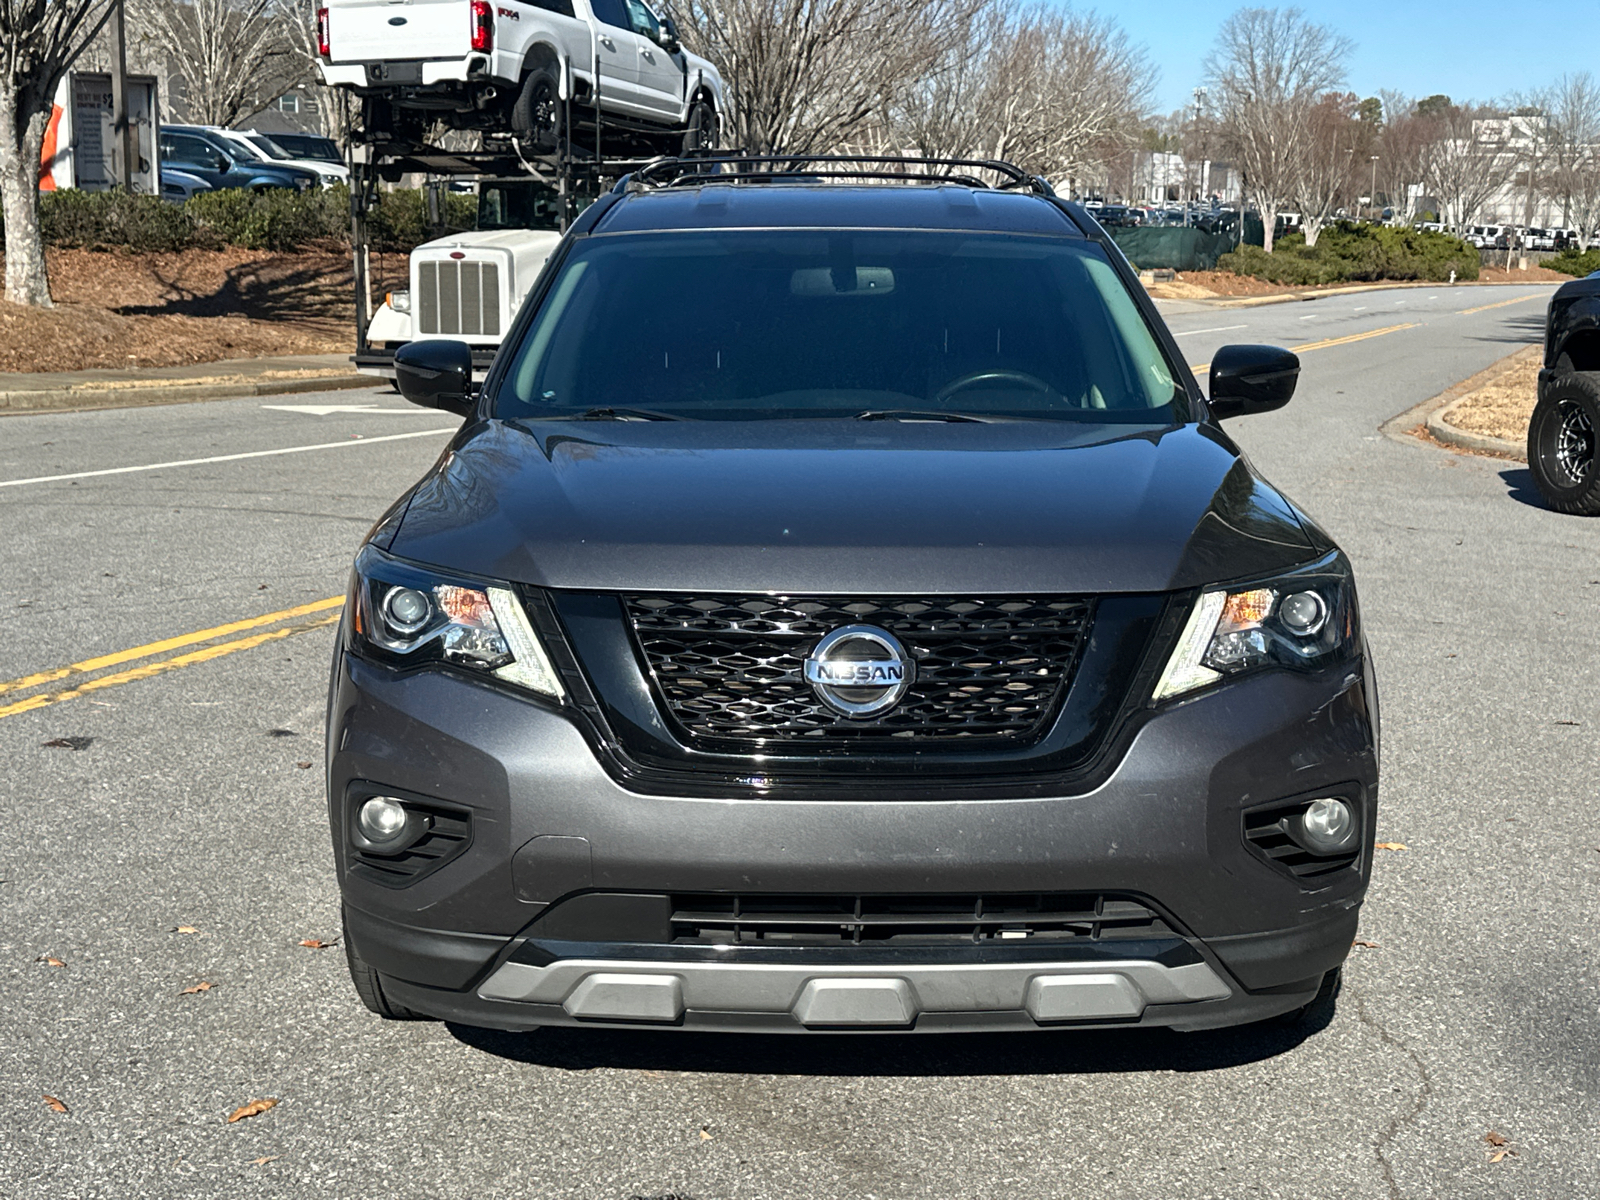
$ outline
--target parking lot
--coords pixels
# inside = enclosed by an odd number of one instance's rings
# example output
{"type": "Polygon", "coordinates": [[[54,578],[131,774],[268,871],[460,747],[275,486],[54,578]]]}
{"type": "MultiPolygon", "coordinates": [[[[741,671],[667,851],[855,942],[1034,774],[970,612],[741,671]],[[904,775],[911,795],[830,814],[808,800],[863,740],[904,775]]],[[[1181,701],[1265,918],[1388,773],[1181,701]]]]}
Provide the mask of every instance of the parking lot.
{"type": "Polygon", "coordinates": [[[695,1197],[1572,1197],[1600,1192],[1600,949],[1599,677],[1591,667],[1600,611],[1600,524],[1544,511],[1522,463],[1456,455],[1384,433],[1384,423],[1540,336],[1548,288],[1442,287],[1372,291],[1256,308],[1166,306],[1178,342],[1196,366],[1224,343],[1268,342],[1302,349],[1301,389],[1288,408],[1228,426],[1262,471],[1317,517],[1353,558],[1382,691],[1384,785],[1377,868],[1335,1017],[1325,1028],[928,1037],[758,1036],[551,1030],[525,1035],[377,1020],[355,998],[338,945],[340,919],[322,787],[322,718],[336,598],[362,533],[441,450],[453,421],[377,390],[0,419],[0,799],[0,1195],[22,1197],[248,1196],[695,1197]],[[277,1106],[231,1124],[229,1113],[265,1097],[277,1106]]]}

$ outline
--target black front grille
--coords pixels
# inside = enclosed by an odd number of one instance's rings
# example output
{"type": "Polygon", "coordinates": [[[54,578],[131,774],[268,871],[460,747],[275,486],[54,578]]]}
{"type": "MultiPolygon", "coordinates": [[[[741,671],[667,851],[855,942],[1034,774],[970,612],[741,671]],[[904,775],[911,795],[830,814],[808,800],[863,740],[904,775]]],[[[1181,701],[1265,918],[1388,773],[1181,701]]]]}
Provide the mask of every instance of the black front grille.
{"type": "Polygon", "coordinates": [[[968,739],[1027,744],[1041,737],[1071,682],[1092,607],[1085,599],[1040,597],[938,598],[839,598],[637,595],[625,597],[628,615],[661,702],[691,739],[749,744],[779,740],[885,744],[968,739]],[[916,661],[916,678],[903,699],[886,713],[865,719],[845,717],[823,703],[803,676],[805,658],[822,636],[846,624],[874,626],[894,634],[916,661]]]}
{"type": "Polygon", "coordinates": [[[1097,893],[1050,893],[978,895],[750,895],[696,894],[672,896],[672,942],[683,944],[750,944],[816,946],[906,944],[951,945],[996,943],[1023,946],[1040,942],[1173,937],[1174,931],[1157,912],[1134,897],[1097,893]]]}

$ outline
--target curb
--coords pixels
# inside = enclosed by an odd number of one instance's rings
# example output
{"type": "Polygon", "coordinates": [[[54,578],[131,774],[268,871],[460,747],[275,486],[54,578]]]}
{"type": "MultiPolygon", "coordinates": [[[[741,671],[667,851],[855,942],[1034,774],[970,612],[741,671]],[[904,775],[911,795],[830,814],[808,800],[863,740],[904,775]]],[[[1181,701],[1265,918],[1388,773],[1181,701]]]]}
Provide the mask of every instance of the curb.
{"type": "Polygon", "coordinates": [[[1456,288],[1486,286],[1540,286],[1559,287],[1556,282],[1534,280],[1523,283],[1474,281],[1449,282],[1413,281],[1359,285],[1311,291],[1280,293],[1267,296],[1247,297],[1151,297],[1155,299],[1182,300],[1215,308],[1248,308],[1283,303],[1312,301],[1326,297],[1358,294],[1379,291],[1425,288],[1456,288]]]}
{"type": "Polygon", "coordinates": [[[1395,441],[1414,447],[1421,445],[1447,450],[1513,458],[1519,461],[1526,461],[1526,447],[1517,443],[1470,433],[1443,424],[1439,417],[1478,390],[1507,372],[1517,362],[1543,355],[1543,341],[1528,344],[1496,361],[1483,370],[1381,424],[1379,432],[1395,441]]]}
{"type": "Polygon", "coordinates": [[[1471,451],[1485,451],[1495,455],[1515,458],[1526,462],[1526,445],[1505,439],[1472,433],[1448,424],[1446,418],[1473,397],[1470,392],[1428,415],[1426,425],[1428,433],[1437,440],[1458,448],[1471,451]]]}
{"type": "Polygon", "coordinates": [[[131,384],[81,385],[77,387],[0,392],[0,416],[59,411],[86,410],[185,403],[219,399],[280,395],[382,386],[383,381],[374,377],[342,372],[330,375],[279,379],[217,378],[191,384],[178,380],[149,380],[131,384]]]}

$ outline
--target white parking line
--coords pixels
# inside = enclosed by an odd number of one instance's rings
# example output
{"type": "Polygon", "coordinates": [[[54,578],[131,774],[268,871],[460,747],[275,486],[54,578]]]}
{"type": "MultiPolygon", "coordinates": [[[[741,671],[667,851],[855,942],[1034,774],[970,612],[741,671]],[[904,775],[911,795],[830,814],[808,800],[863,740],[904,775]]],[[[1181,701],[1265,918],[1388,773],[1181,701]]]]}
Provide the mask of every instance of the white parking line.
{"type": "Polygon", "coordinates": [[[0,481],[0,488],[5,488],[45,483],[194,466],[357,446],[436,435],[447,432],[455,432],[460,426],[451,426],[427,430],[365,438],[358,437],[343,441],[291,447],[150,464],[0,481]]]}
{"type": "Polygon", "coordinates": [[[1175,331],[1174,336],[1185,336],[1209,333],[1232,331],[1247,328],[1247,325],[1241,324],[1233,326],[1194,330],[1175,331]]]}
{"type": "Polygon", "coordinates": [[[1315,319],[1319,314],[1310,314],[1302,316],[1297,319],[1304,321],[1304,320],[1315,319]]]}

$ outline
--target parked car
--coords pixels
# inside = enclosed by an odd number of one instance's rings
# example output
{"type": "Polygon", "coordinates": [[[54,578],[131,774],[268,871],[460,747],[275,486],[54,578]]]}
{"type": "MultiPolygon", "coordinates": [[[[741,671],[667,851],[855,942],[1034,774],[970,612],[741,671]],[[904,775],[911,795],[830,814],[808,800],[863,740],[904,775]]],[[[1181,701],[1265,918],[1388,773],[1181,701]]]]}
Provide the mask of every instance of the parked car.
{"type": "Polygon", "coordinates": [[[161,194],[164,199],[181,205],[194,195],[214,189],[209,183],[197,176],[181,170],[163,165],[160,171],[161,194]]]}
{"type": "Polygon", "coordinates": [[[660,16],[643,0],[550,0],[546,5],[492,4],[484,0],[422,0],[401,11],[364,0],[328,0],[317,12],[322,76],[327,84],[357,90],[388,108],[372,118],[391,121],[400,134],[419,134],[423,118],[441,117],[454,127],[513,133],[537,154],[554,152],[561,138],[563,77],[569,74],[576,114],[587,117],[598,85],[601,118],[629,133],[643,130],[673,152],[696,153],[716,147],[725,107],[723,80],[712,63],[683,49],[674,21],[660,16]]]}
{"type": "Polygon", "coordinates": [[[184,125],[163,125],[160,130],[159,147],[163,171],[169,166],[205,181],[211,188],[224,189],[236,188],[259,191],[275,188],[290,188],[301,191],[315,188],[320,178],[316,172],[296,166],[263,161],[233,140],[205,127],[184,125]]]}
{"type": "Polygon", "coordinates": [[[1208,398],[1133,272],[1096,221],[1014,167],[999,168],[1010,187],[851,182],[860,160],[811,161],[811,183],[733,182],[684,162],[659,162],[597,199],[563,238],[479,391],[462,342],[418,341],[396,354],[404,396],[464,419],[438,461],[380,520],[357,555],[332,670],[326,743],[329,812],[352,980],[372,1012],[510,1029],[555,1025],[717,1030],[1026,1030],[1141,1025],[1197,1029],[1327,1010],[1370,877],[1378,782],[1376,689],[1349,561],[1316,523],[1259,475],[1227,433],[1228,418],[1280,408],[1292,395],[1299,360],[1271,346],[1228,346],[1211,355],[1208,398]]]}
{"type": "Polygon", "coordinates": [[[1600,276],[1594,275],[1562,284],[1547,306],[1544,363],[1538,377],[1538,399],[1528,428],[1527,459],[1535,484],[1548,505],[1557,512],[1600,516],[1600,473],[1595,464],[1596,435],[1600,428],[1600,276]]]}
{"type": "Polygon", "coordinates": [[[331,163],[321,159],[301,159],[294,156],[268,136],[258,133],[219,128],[214,131],[246,149],[260,161],[309,170],[316,174],[320,185],[325,187],[349,182],[349,169],[344,163],[331,163]]]}
{"type": "MultiPolygon", "coordinates": [[[[274,143],[296,159],[338,164],[344,164],[344,157],[335,141],[324,136],[302,133],[273,132],[268,135],[274,143]]],[[[245,132],[253,136],[259,132],[253,129],[245,132]]]]}

